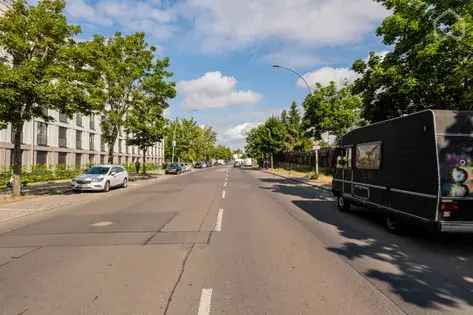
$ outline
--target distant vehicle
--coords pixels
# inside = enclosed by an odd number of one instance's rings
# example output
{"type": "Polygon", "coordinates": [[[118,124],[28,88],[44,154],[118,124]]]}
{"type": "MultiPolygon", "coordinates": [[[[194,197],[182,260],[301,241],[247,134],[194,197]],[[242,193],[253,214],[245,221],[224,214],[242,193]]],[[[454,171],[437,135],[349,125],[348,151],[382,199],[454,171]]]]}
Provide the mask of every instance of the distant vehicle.
{"type": "Polygon", "coordinates": [[[254,167],[253,166],[253,160],[251,158],[247,158],[243,160],[242,166],[248,168],[254,167]]]}
{"type": "Polygon", "coordinates": [[[410,221],[424,223],[436,230],[443,232],[473,232],[473,111],[463,112],[429,110],[381,122],[352,131],[343,137],[337,159],[337,164],[332,186],[333,193],[337,196],[339,209],[343,211],[350,210],[350,204],[366,206],[384,214],[386,225],[389,230],[395,231],[400,229],[403,223],[410,221]]]}
{"type": "Polygon", "coordinates": [[[239,161],[235,161],[233,165],[233,166],[237,168],[240,167],[241,167],[241,162],[239,161]]]}
{"type": "Polygon", "coordinates": [[[194,168],[203,168],[202,163],[203,162],[197,162],[194,164],[194,168]]]}
{"type": "Polygon", "coordinates": [[[202,167],[203,168],[207,168],[208,166],[208,164],[204,161],[201,163],[202,167]]]}
{"type": "Polygon", "coordinates": [[[225,165],[225,161],[222,159],[218,159],[220,160],[217,160],[216,164],[219,165],[225,165]]]}
{"type": "Polygon", "coordinates": [[[82,174],[72,180],[72,186],[73,190],[78,191],[103,191],[108,192],[110,188],[117,187],[121,187],[126,188],[128,185],[128,172],[120,165],[96,165],[98,166],[93,166],[88,169],[82,174]]]}
{"type": "Polygon", "coordinates": [[[179,163],[172,163],[166,168],[165,173],[168,174],[173,174],[177,175],[182,173],[183,172],[183,168],[181,164],[179,163]]]}

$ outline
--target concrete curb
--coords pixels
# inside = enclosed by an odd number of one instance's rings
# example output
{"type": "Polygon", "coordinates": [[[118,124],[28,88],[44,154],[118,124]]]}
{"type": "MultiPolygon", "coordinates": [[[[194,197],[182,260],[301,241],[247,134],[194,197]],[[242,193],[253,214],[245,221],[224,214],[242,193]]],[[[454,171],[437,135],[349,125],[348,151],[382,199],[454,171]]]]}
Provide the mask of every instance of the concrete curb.
{"type": "Polygon", "coordinates": [[[283,178],[289,180],[299,183],[300,183],[316,188],[324,190],[328,192],[332,192],[332,190],[328,188],[318,185],[311,183],[295,178],[293,178],[282,175],[266,170],[261,170],[265,173],[283,178]]]}

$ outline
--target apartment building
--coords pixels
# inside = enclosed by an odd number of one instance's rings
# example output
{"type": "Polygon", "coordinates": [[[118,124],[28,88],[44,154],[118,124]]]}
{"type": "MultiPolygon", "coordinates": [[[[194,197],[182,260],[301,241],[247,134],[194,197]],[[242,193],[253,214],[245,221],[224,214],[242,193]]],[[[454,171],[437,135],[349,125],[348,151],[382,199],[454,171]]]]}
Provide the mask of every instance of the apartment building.
{"type": "MultiPolygon", "coordinates": [[[[51,110],[48,115],[54,118],[53,122],[46,123],[40,119],[24,123],[22,142],[22,152],[23,165],[27,167],[34,165],[63,166],[77,168],[82,168],[89,164],[102,164],[108,162],[108,146],[103,142],[99,116],[84,116],[77,114],[71,119],[65,115],[51,110]]],[[[121,164],[133,163],[138,160],[142,163],[142,151],[135,146],[127,146],[126,141],[127,135],[121,131],[114,148],[114,163],[121,164]]],[[[9,167],[12,163],[13,135],[10,125],[6,129],[0,130],[0,167],[9,167]]],[[[164,141],[160,141],[147,150],[146,162],[161,165],[164,161],[164,141]]]]}
{"type": "MultiPolygon", "coordinates": [[[[74,115],[72,120],[65,115],[55,111],[51,111],[47,114],[54,118],[54,122],[47,123],[39,119],[25,123],[22,138],[22,155],[23,165],[27,167],[34,165],[62,166],[80,168],[90,164],[108,163],[108,149],[101,136],[100,117],[90,116],[85,117],[79,114],[74,115]]],[[[133,163],[138,159],[142,163],[142,151],[135,146],[127,146],[126,141],[126,135],[121,131],[114,148],[114,163],[122,164],[133,163]]],[[[0,168],[10,167],[12,163],[13,136],[10,125],[6,129],[0,130],[0,168]]],[[[146,162],[161,165],[164,161],[164,141],[157,143],[147,151],[146,162]]],[[[0,16],[6,10],[11,1],[5,0],[0,0],[0,16]]]]}

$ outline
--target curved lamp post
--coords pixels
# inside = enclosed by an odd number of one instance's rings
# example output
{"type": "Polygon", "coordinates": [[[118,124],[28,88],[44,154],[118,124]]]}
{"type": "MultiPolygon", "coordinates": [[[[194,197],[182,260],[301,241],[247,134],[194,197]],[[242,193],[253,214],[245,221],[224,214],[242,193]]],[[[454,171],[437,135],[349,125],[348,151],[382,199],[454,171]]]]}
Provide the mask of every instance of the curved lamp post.
{"type": "Polygon", "coordinates": [[[273,68],[281,69],[286,70],[293,73],[299,77],[305,84],[309,92],[309,94],[311,94],[313,93],[312,89],[304,77],[298,72],[293,69],[279,65],[272,65],[273,68]]]}

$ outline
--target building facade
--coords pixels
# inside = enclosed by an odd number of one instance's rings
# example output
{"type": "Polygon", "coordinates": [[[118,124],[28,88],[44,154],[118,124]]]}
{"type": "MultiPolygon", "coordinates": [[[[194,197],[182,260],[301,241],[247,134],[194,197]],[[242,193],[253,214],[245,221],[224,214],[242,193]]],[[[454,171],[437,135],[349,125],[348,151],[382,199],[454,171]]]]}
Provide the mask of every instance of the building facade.
{"type": "MultiPolygon", "coordinates": [[[[76,113],[72,119],[55,111],[51,111],[47,114],[54,118],[53,122],[46,123],[40,119],[24,123],[22,142],[22,154],[23,166],[28,167],[35,165],[60,166],[74,168],[81,168],[91,164],[103,164],[108,162],[108,146],[103,142],[100,124],[100,117],[92,115],[87,117],[76,113]]],[[[126,142],[126,136],[125,132],[121,132],[114,146],[114,164],[125,164],[134,163],[138,160],[142,163],[142,151],[135,146],[128,146],[126,142]]],[[[12,165],[13,136],[11,126],[0,131],[0,167],[8,167],[12,165]]],[[[147,149],[146,163],[152,163],[160,165],[164,162],[164,140],[147,149]]]]}
{"type": "MultiPolygon", "coordinates": [[[[29,167],[33,165],[62,166],[73,168],[81,168],[91,164],[102,164],[108,162],[108,148],[101,137],[100,116],[83,116],[77,113],[72,119],[56,111],[49,111],[48,115],[55,121],[47,123],[39,119],[25,123],[22,138],[22,159],[24,167],[29,167]]],[[[126,135],[122,130],[115,144],[113,157],[114,163],[121,164],[135,163],[138,159],[142,164],[142,151],[135,146],[127,146],[126,141],[126,135]]],[[[10,125],[6,129],[0,130],[0,168],[9,168],[12,164],[13,135],[10,125]]],[[[164,162],[164,140],[147,149],[146,163],[152,163],[160,165],[164,162]]],[[[7,9],[10,1],[6,0],[0,0],[0,16],[7,9]]]]}

